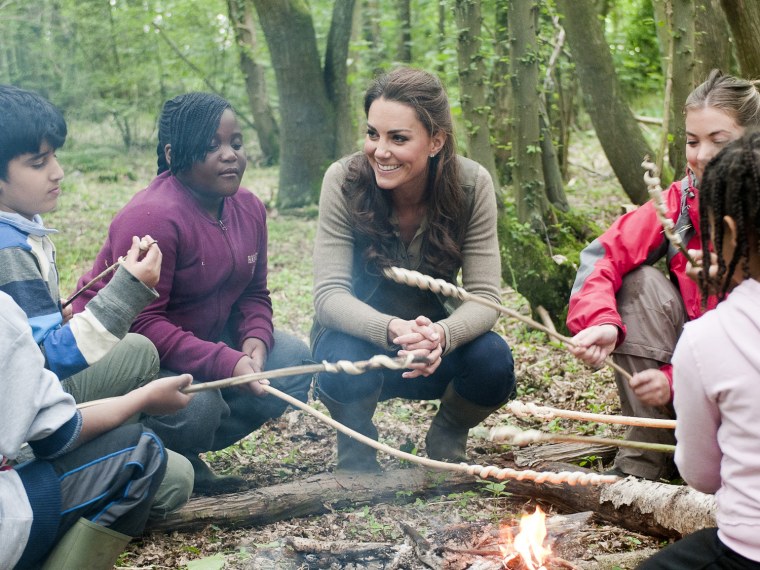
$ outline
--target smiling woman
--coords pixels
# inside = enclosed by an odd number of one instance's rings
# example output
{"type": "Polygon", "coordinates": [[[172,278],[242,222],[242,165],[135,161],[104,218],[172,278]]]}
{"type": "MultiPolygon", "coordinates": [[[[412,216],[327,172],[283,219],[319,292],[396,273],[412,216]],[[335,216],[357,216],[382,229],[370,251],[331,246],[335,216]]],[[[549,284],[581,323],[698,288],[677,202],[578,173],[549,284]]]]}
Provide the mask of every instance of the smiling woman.
{"type": "MultiPolygon", "coordinates": [[[[398,285],[381,277],[383,268],[396,265],[453,281],[461,268],[464,287],[472,294],[500,302],[500,261],[496,230],[496,200],[489,172],[475,162],[456,155],[448,98],[438,78],[421,70],[400,68],[376,79],[365,95],[367,133],[363,150],[332,165],[324,176],[314,257],[316,317],[312,333],[312,348],[315,360],[363,360],[379,353],[391,356],[413,354],[427,358],[427,363],[412,364],[412,371],[375,371],[356,377],[343,374],[320,375],[317,391],[333,418],[372,438],[378,435],[372,419],[378,401],[393,398],[442,400],[425,440],[427,455],[435,459],[464,460],[468,432],[509,399],[514,389],[513,359],[508,344],[491,330],[499,313],[470,301],[456,308],[434,294],[398,285]]],[[[338,434],[338,469],[377,470],[374,449],[338,434]]]]}
{"type": "MultiPolygon", "coordinates": [[[[234,111],[224,99],[208,93],[191,93],[166,101],[160,120],[157,149],[158,176],[120,211],[111,223],[108,239],[98,255],[93,269],[80,280],[80,286],[119,257],[133,234],[148,233],[160,243],[163,257],[160,280],[156,288],[160,296],[136,318],[133,329],[152,340],[159,352],[163,373],[191,373],[196,383],[300,364],[310,354],[305,344],[289,334],[273,330],[272,306],[267,285],[267,233],[265,205],[252,193],[239,187],[246,165],[243,140],[234,111]]],[[[225,448],[284,411],[287,404],[265,393],[257,381],[237,389],[203,391],[183,413],[145,419],[169,448],[187,455],[195,469],[195,493],[229,492],[246,484],[240,478],[214,476],[196,454],[225,448]]],[[[276,387],[305,402],[311,378],[304,375],[271,382],[276,387]]],[[[79,312],[97,287],[74,302],[74,310],[79,312]]]]}

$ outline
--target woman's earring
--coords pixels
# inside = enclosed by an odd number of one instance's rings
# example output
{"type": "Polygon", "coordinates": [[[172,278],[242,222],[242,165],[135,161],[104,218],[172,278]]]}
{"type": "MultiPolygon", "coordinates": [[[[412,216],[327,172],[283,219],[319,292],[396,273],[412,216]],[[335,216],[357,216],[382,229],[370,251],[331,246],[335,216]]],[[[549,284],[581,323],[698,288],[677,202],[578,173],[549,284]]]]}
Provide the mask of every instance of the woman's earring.
{"type": "Polygon", "coordinates": [[[436,155],[436,153],[432,153],[428,156],[431,158],[434,158],[436,155]]]}

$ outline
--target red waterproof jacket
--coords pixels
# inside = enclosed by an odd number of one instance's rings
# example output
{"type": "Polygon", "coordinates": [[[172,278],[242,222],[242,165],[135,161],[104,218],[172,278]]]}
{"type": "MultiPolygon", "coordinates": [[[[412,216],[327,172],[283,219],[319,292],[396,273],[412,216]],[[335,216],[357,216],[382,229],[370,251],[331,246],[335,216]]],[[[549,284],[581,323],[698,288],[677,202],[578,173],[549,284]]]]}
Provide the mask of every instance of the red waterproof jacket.
{"type": "MultiPolygon", "coordinates": [[[[696,318],[704,313],[699,286],[685,274],[687,259],[666,239],[652,201],[620,217],[608,229],[581,252],[579,269],[571,293],[567,322],[568,329],[574,334],[593,325],[612,324],[620,329],[618,345],[624,341],[626,329],[617,310],[616,296],[625,275],[643,264],[653,264],[665,256],[671,280],[676,284],[682,296],[689,320],[696,318]]],[[[678,182],[674,182],[662,196],[670,215],[687,248],[701,250],[701,238],[699,222],[698,195],[691,175],[678,182]]],[[[670,365],[661,368],[672,381],[672,370],[670,365]]],[[[715,307],[715,299],[709,299],[708,308],[715,307]]]]}

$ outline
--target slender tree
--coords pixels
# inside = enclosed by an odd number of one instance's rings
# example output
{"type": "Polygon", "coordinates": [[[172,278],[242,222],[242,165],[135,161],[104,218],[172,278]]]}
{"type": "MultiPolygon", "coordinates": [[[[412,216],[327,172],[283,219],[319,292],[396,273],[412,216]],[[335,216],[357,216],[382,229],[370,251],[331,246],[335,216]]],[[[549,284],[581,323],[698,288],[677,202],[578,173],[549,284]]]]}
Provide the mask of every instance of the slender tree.
{"type": "Polygon", "coordinates": [[[412,62],[412,21],[411,0],[397,0],[397,8],[400,25],[400,33],[398,37],[397,61],[408,64],[412,62]]]}
{"type": "Polygon", "coordinates": [[[684,103],[689,94],[695,88],[695,13],[693,0],[666,0],[672,3],[672,11],[673,15],[671,32],[674,44],[673,76],[672,81],[672,95],[670,107],[669,138],[668,155],[675,177],[681,177],[685,167],[685,126],[682,113],[684,103]]]}
{"type": "Polygon", "coordinates": [[[493,148],[491,142],[489,119],[491,110],[488,101],[488,78],[481,52],[481,16],[479,0],[455,0],[456,23],[458,30],[457,45],[460,98],[465,121],[469,155],[487,169],[497,185],[499,180],[496,170],[493,148]]]}
{"type": "Polygon", "coordinates": [[[509,0],[496,0],[494,14],[495,61],[494,62],[491,82],[492,88],[492,118],[491,137],[493,141],[495,165],[500,180],[504,185],[511,180],[511,124],[512,100],[510,74],[509,39],[509,0]]]}
{"type": "Polygon", "coordinates": [[[511,53],[510,62],[513,99],[513,150],[514,164],[512,173],[518,220],[522,223],[528,223],[534,230],[545,231],[544,217],[550,208],[545,194],[540,139],[538,84],[538,49],[537,38],[538,6],[536,0],[511,0],[509,8],[509,22],[511,53]]]}
{"type": "Polygon", "coordinates": [[[737,59],[743,76],[751,79],[760,78],[760,50],[758,50],[758,37],[760,37],[760,3],[755,0],[721,0],[721,4],[725,13],[735,43],[737,59]]]}
{"type": "Polygon", "coordinates": [[[604,36],[602,22],[591,3],[572,0],[558,0],[557,4],[562,14],[568,42],[572,52],[584,97],[585,107],[589,114],[603,149],[624,191],[634,203],[642,204],[649,198],[642,176],[640,164],[643,157],[652,153],[625,99],[618,81],[609,48],[604,36]]]}
{"type": "Polygon", "coordinates": [[[239,51],[240,67],[245,79],[249,105],[255,121],[254,126],[260,146],[263,164],[268,165],[276,164],[279,160],[279,128],[272,108],[270,104],[266,81],[265,68],[257,62],[254,55],[257,45],[256,30],[250,4],[242,0],[227,0],[228,9],[239,51]]]}
{"type": "Polygon", "coordinates": [[[355,129],[352,122],[350,90],[348,84],[348,74],[347,61],[352,29],[355,0],[337,0],[334,5],[326,49],[324,69],[325,82],[328,96],[333,106],[337,110],[335,128],[336,135],[335,148],[335,156],[342,156],[354,150],[355,144],[355,129]]]}

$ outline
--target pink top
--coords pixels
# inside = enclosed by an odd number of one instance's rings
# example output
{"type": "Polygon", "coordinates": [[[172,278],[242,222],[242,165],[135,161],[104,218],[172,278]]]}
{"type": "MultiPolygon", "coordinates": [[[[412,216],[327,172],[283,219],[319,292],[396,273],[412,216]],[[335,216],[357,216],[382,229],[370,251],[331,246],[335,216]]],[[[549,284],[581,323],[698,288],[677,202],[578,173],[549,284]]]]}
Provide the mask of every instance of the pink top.
{"type": "Polygon", "coordinates": [[[677,418],[676,438],[678,442],[675,459],[682,476],[695,490],[716,494],[718,533],[723,543],[740,554],[755,561],[760,561],[760,419],[760,282],[748,278],[730,293],[728,298],[702,317],[686,324],[672,359],[674,370],[674,402],[677,418]]]}

